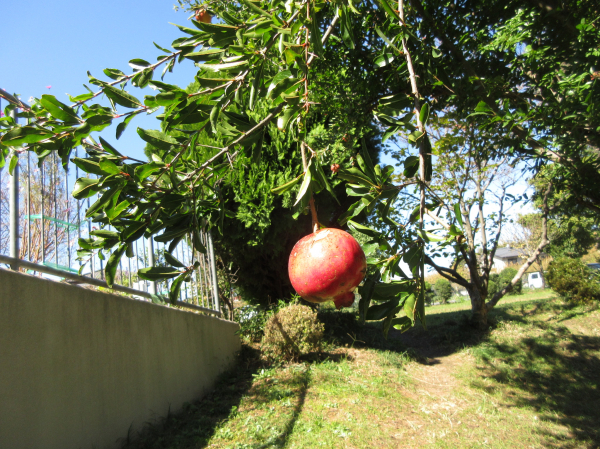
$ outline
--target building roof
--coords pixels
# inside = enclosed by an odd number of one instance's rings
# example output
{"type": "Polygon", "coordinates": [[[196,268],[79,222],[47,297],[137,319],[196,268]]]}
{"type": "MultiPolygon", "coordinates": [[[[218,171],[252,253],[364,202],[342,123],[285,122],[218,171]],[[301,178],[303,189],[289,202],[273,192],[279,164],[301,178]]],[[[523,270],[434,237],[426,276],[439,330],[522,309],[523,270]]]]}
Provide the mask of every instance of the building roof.
{"type": "Polygon", "coordinates": [[[499,248],[497,249],[494,258],[504,259],[518,257],[522,257],[523,255],[523,251],[521,250],[510,248],[511,247],[508,247],[504,248],[499,248]]]}

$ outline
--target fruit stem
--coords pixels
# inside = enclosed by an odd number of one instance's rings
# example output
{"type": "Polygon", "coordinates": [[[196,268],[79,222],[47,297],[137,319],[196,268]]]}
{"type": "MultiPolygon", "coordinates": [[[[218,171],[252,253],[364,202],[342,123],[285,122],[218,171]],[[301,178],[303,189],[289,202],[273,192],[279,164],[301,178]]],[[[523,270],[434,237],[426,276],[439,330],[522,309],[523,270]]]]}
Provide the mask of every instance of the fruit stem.
{"type": "MultiPolygon", "coordinates": [[[[309,201],[309,205],[311,213],[312,221],[312,228],[314,234],[319,230],[319,225],[317,213],[312,192],[309,201]]],[[[306,145],[303,140],[301,143],[301,152],[304,171],[306,173],[308,169],[308,163],[306,155],[306,145]]]]}

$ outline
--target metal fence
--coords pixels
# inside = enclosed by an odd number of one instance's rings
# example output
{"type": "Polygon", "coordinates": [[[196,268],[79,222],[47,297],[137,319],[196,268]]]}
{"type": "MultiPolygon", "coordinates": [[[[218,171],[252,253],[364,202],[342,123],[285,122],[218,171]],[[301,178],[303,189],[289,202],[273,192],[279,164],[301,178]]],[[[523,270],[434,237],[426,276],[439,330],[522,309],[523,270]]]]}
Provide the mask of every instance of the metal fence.
{"type": "MultiPolygon", "coordinates": [[[[86,260],[77,259],[78,238],[88,238],[97,225],[85,216],[85,210],[96,201],[97,196],[77,201],[70,194],[74,181],[81,176],[94,177],[80,171],[70,160],[65,170],[55,152],[51,154],[41,164],[36,155],[28,151],[21,155],[12,176],[8,173],[8,163],[0,172],[0,264],[41,276],[66,279],[71,282],[106,287],[104,280],[104,255],[95,254],[86,260]]],[[[219,315],[220,308],[214,251],[210,231],[201,234],[202,242],[207,249],[205,254],[195,251],[189,239],[183,239],[171,254],[187,266],[198,260],[199,266],[193,273],[189,282],[183,283],[177,304],[183,306],[219,315]]],[[[117,270],[114,289],[144,300],[157,299],[152,295],[167,296],[172,281],[152,282],[138,278],[137,271],[142,268],[163,265],[166,246],[150,238],[137,240],[134,245],[133,257],[123,257],[117,270]]],[[[79,156],[77,149],[74,157],[79,156]]]]}

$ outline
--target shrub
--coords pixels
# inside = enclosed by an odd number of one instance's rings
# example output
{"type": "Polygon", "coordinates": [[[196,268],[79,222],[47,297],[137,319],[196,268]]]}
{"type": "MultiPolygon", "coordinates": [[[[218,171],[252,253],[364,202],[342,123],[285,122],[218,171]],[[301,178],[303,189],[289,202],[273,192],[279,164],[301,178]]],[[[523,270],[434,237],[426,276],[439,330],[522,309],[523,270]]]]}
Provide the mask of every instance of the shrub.
{"type": "Polygon", "coordinates": [[[276,361],[286,361],[295,360],[302,355],[320,350],[324,327],[317,319],[317,313],[307,306],[299,305],[291,305],[281,309],[269,318],[264,329],[264,335],[261,344],[261,349],[266,358],[276,361]]]}
{"type": "Polygon", "coordinates": [[[433,304],[435,300],[435,292],[431,283],[426,281],[425,282],[425,302],[428,306],[429,305],[433,304]]]}
{"type": "MultiPolygon", "coordinates": [[[[500,290],[506,287],[511,281],[517,273],[517,269],[509,267],[502,270],[500,274],[499,274],[497,290],[500,290]]],[[[507,295],[518,295],[522,294],[522,280],[520,279],[513,287],[513,289],[507,295]]]]}
{"type": "Polygon", "coordinates": [[[498,290],[498,283],[490,278],[490,279],[488,283],[488,298],[492,298],[498,290]]]}
{"type": "Polygon", "coordinates": [[[262,307],[251,305],[246,305],[240,308],[235,309],[234,316],[235,321],[239,322],[240,328],[238,332],[242,339],[251,342],[259,342],[263,336],[265,323],[269,315],[262,307]]]}
{"type": "Polygon", "coordinates": [[[547,280],[552,289],[556,291],[561,297],[574,302],[585,302],[593,300],[600,300],[600,282],[596,274],[591,271],[585,264],[578,260],[567,258],[559,258],[552,261],[549,265],[547,275],[547,280]]]}
{"type": "Polygon", "coordinates": [[[442,303],[446,304],[451,297],[453,293],[451,285],[449,281],[445,279],[441,278],[436,281],[433,288],[436,295],[436,299],[442,303]]]}

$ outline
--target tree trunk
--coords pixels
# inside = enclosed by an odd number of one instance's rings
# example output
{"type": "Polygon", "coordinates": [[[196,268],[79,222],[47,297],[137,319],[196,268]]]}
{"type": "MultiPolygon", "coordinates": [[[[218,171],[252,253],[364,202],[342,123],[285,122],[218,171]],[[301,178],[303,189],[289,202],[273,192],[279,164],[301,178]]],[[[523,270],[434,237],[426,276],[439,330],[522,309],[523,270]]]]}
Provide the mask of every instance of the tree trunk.
{"type": "Polygon", "coordinates": [[[480,330],[487,330],[489,326],[487,318],[488,316],[488,312],[485,301],[485,298],[483,298],[478,290],[474,289],[467,289],[471,300],[472,310],[472,314],[470,319],[471,325],[480,330]]]}
{"type": "Polygon", "coordinates": [[[545,276],[543,267],[542,262],[538,256],[537,261],[538,265],[540,268],[540,274],[542,282],[542,288],[545,289],[547,288],[545,276]]]}

